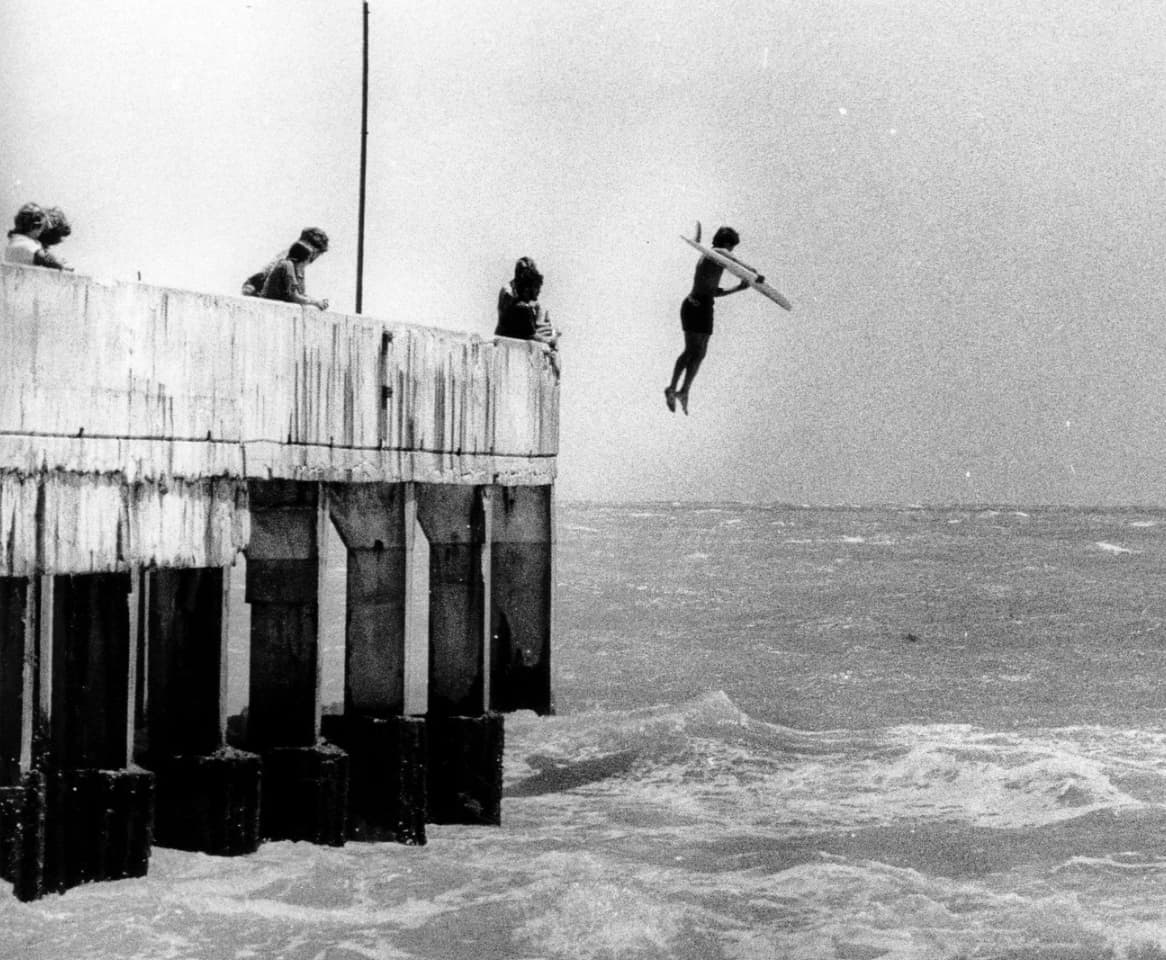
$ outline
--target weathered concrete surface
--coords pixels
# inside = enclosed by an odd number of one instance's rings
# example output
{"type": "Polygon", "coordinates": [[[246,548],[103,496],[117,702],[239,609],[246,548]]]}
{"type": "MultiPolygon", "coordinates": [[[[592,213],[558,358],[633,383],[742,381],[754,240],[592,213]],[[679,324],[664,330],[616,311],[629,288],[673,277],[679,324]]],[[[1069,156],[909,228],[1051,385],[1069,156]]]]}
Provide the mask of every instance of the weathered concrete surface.
{"type": "Polygon", "coordinates": [[[541,346],[318,311],[248,298],[213,296],[131,283],[110,283],[53,271],[0,265],[0,576],[122,570],[134,565],[223,566],[248,540],[245,480],[276,478],[332,482],[542,485],[554,482],[559,420],[558,380],[541,346]]]}
{"type": "Polygon", "coordinates": [[[345,640],[345,713],[385,717],[404,713],[407,614],[410,585],[409,578],[414,540],[412,511],[405,509],[413,494],[408,485],[362,484],[329,486],[328,494],[329,513],[347,550],[345,640]]]}
{"type": "Polygon", "coordinates": [[[429,543],[429,657],[428,702],[430,715],[475,715],[486,710],[485,619],[488,574],[481,565],[489,555],[485,493],[480,487],[419,485],[417,491],[417,517],[429,543]]]}
{"type": "Polygon", "coordinates": [[[553,609],[553,508],[551,487],[512,487],[500,489],[493,498],[491,590],[490,708],[504,712],[527,708],[544,715],[554,712],[551,684],[551,640],[553,609]]]}
{"type": "Polygon", "coordinates": [[[319,587],[319,544],[322,519],[318,484],[283,481],[255,482],[251,485],[253,535],[247,551],[246,598],[251,608],[250,696],[247,741],[250,748],[262,753],[273,747],[312,747],[318,739],[320,710],[319,587]]]}

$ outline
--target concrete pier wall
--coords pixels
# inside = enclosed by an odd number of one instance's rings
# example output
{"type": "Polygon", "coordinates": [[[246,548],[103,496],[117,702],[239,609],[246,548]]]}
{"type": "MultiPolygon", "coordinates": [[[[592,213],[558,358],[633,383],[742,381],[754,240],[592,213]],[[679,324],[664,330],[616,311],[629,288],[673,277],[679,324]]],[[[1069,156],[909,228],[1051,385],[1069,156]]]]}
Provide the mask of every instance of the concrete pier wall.
{"type": "Polygon", "coordinates": [[[107,572],[137,565],[206,567],[227,563],[248,540],[245,481],[277,479],[326,482],[539,485],[553,484],[558,440],[558,381],[541,346],[358,316],[326,313],[250,298],[216,296],[131,283],[111,283],[45,270],[0,265],[0,576],[23,576],[33,571],[57,573],[107,572]]]}
{"type": "Polygon", "coordinates": [[[144,874],[152,842],[222,855],[248,854],[267,838],[339,844],[353,838],[424,844],[427,822],[499,823],[505,709],[551,711],[550,640],[553,587],[553,496],[558,438],[559,377],[542,346],[256,300],[102,281],[42,269],[0,266],[0,874],[23,900],[82,883],[144,874]],[[337,527],[347,551],[345,712],[323,718],[320,700],[320,543],[328,522],[337,527]],[[245,554],[251,701],[239,735],[229,739],[226,713],[229,567],[245,554]],[[409,702],[419,671],[425,695],[409,702]]]}

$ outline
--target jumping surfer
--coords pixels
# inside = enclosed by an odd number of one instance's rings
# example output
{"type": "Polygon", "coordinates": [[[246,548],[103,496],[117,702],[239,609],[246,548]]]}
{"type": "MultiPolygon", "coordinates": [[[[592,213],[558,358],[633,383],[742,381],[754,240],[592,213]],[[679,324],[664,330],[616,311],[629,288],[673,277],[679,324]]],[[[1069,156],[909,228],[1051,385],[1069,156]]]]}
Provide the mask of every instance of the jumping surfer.
{"type": "MultiPolygon", "coordinates": [[[[749,284],[743,279],[737,287],[723,289],[719,285],[725,268],[708,257],[701,257],[695,269],[692,289],[681,305],[680,314],[685,340],[684,351],[677,357],[671,382],[664,392],[668,409],[674,413],[678,399],[687,416],[689,391],[707,351],[707,345],[714,327],[714,299],[747,289],[749,284]],[[678,389],[683,374],[683,384],[678,389]]],[[[735,259],[730,252],[739,244],[739,235],[732,227],[722,226],[713,236],[713,249],[735,259]]],[[[763,282],[765,278],[758,276],[755,282],[763,282]]]]}

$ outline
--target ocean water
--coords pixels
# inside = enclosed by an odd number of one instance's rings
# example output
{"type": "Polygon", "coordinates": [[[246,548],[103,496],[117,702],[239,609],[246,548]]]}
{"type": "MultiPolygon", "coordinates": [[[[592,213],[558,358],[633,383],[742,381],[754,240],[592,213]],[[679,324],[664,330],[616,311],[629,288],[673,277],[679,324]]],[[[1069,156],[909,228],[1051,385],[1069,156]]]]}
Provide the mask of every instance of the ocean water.
{"type": "Polygon", "coordinates": [[[427,846],[267,844],[255,855],[227,860],[157,848],[145,879],[89,886],[25,905],[0,889],[0,958],[190,958],[194,960],[487,960],[995,958],[1166,960],[1166,614],[1166,511],[1033,509],[821,509],[725,505],[562,505],[558,508],[557,622],[554,664],[557,716],[509,715],[502,827],[431,827],[427,846]]]}

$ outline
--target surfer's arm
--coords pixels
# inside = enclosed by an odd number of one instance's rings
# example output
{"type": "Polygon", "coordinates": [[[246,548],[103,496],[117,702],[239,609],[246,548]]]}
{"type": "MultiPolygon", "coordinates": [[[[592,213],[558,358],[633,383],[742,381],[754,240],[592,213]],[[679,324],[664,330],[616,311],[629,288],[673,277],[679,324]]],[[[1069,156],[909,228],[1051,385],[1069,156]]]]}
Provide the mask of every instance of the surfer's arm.
{"type": "Polygon", "coordinates": [[[719,253],[756,275],[754,280],[759,283],[764,282],[764,278],[756,268],[746,263],[727,250],[720,248],[713,248],[719,253]]]}
{"type": "Polygon", "coordinates": [[[736,287],[725,289],[718,287],[714,294],[717,297],[721,297],[733,294],[741,291],[747,288],[749,285],[748,281],[742,280],[736,287]]]}

